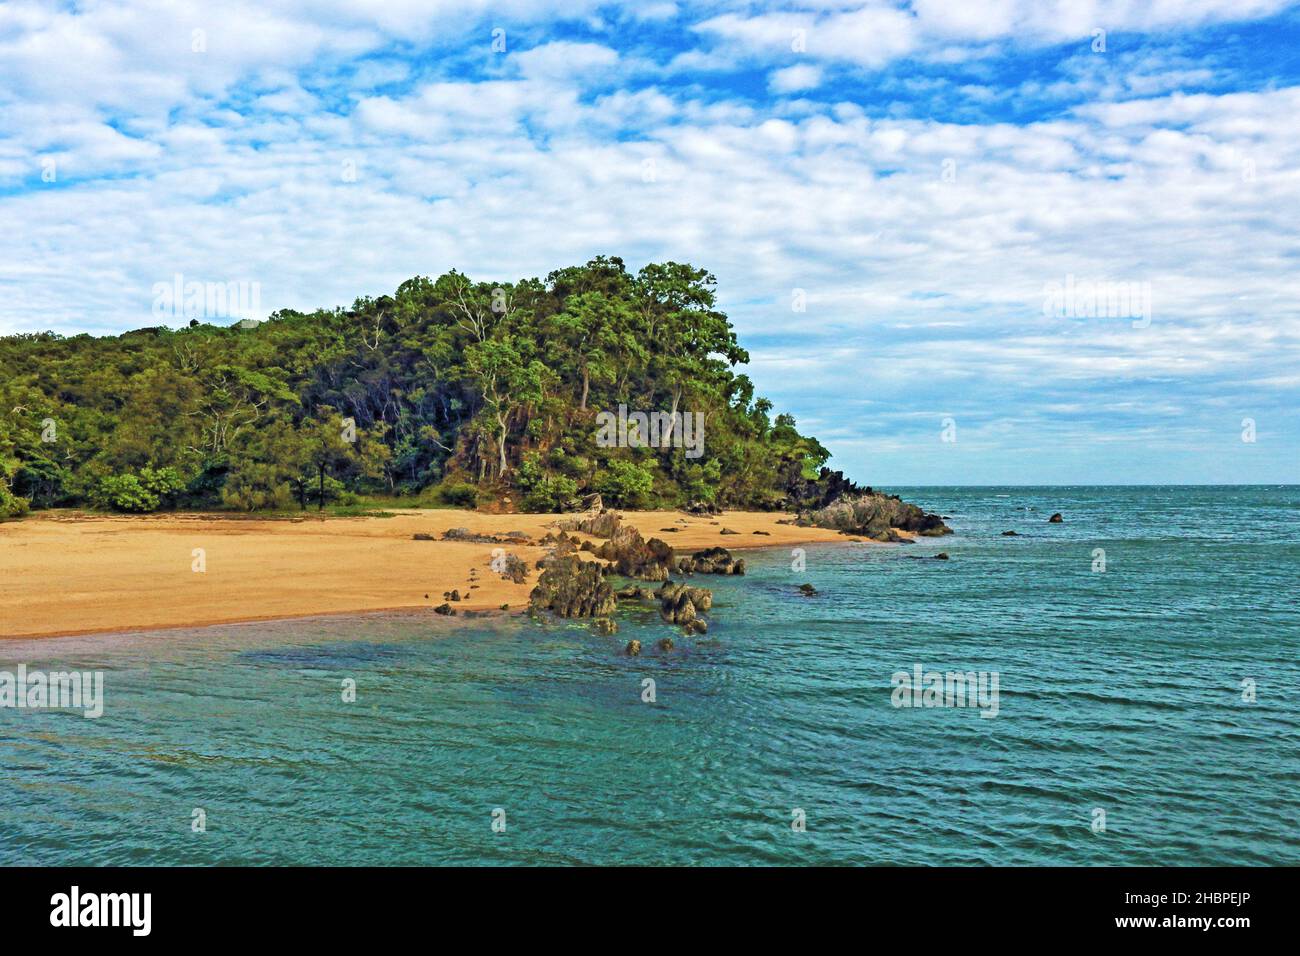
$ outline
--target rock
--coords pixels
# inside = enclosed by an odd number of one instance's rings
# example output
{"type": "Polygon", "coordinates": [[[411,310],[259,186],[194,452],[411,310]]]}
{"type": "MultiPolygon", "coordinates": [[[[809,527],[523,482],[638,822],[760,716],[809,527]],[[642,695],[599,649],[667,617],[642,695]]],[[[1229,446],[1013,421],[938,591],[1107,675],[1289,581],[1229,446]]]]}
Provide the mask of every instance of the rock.
{"type": "Polygon", "coordinates": [[[701,618],[697,618],[685,626],[688,633],[702,634],[707,632],[708,628],[707,622],[701,618]]]}
{"type": "Polygon", "coordinates": [[[673,639],[669,637],[664,637],[657,642],[657,646],[659,650],[666,653],[672,651],[675,645],[673,639]]]}
{"type": "Polygon", "coordinates": [[[678,533],[681,529],[674,527],[669,527],[658,529],[662,532],[671,533],[678,533]]]}
{"type": "Polygon", "coordinates": [[[1055,513],[1048,519],[1049,523],[1063,523],[1063,516],[1059,513],[1055,513]]]}
{"type": "Polygon", "coordinates": [[[664,584],[656,594],[661,601],[660,615],[668,623],[687,625],[698,619],[698,613],[708,611],[712,605],[712,592],[703,588],[695,588],[669,581],[664,584]]]}
{"type": "Polygon", "coordinates": [[[612,635],[618,632],[618,623],[609,617],[602,617],[594,620],[592,626],[596,633],[604,635],[612,635]]]}
{"type": "Polygon", "coordinates": [[[602,510],[597,513],[583,518],[571,519],[560,522],[559,526],[562,531],[577,531],[594,537],[607,539],[612,537],[622,524],[622,516],[616,512],[606,510],[602,510]]]}
{"type": "Polygon", "coordinates": [[[646,542],[637,530],[630,526],[622,526],[616,530],[615,534],[593,552],[596,556],[611,562],[616,573],[624,576],[653,581],[667,580],[674,557],[673,548],[656,537],[646,542]]]}
{"type": "Polygon", "coordinates": [[[455,610],[451,608],[450,604],[445,603],[434,608],[435,613],[443,615],[455,615],[455,610]]]}
{"type": "Polygon", "coordinates": [[[504,560],[504,565],[500,573],[502,578],[517,584],[525,583],[528,575],[527,563],[512,553],[508,553],[504,560]]]}
{"type": "Polygon", "coordinates": [[[629,641],[625,647],[625,653],[629,656],[638,656],[641,652],[641,641],[634,639],[629,641]]]}
{"type": "Polygon", "coordinates": [[[616,592],[616,596],[620,598],[633,599],[642,601],[653,600],[655,596],[653,592],[649,589],[641,586],[632,585],[623,588],[616,592]]]}
{"type": "Polygon", "coordinates": [[[617,602],[611,586],[605,581],[600,566],[593,562],[585,562],[574,556],[551,558],[530,595],[530,607],[537,609],[548,609],[561,617],[607,617],[614,611],[617,602]]]}
{"type": "Polygon", "coordinates": [[[436,540],[433,535],[425,533],[416,533],[412,535],[413,540],[422,541],[432,541],[436,540]]]}
{"type": "Polygon", "coordinates": [[[1018,532],[1012,530],[1008,530],[1001,533],[1002,536],[1018,536],[1018,532]]]}
{"type": "Polygon", "coordinates": [[[504,603],[500,606],[500,610],[505,611],[509,609],[509,605],[508,603],[504,603]]]}
{"type": "Polygon", "coordinates": [[[736,574],[744,575],[745,571],[745,563],[743,559],[735,559],[727,549],[719,547],[714,547],[695,553],[688,563],[689,573],[736,574]]]}
{"type": "Polygon", "coordinates": [[[688,504],[681,509],[686,513],[699,516],[721,514],[720,509],[714,504],[702,501],[695,501],[688,504]]]}
{"type": "Polygon", "coordinates": [[[813,596],[819,593],[816,588],[810,584],[806,583],[798,586],[798,590],[805,596],[813,596]]]}
{"type": "Polygon", "coordinates": [[[755,535],[770,536],[770,532],[766,531],[758,530],[751,532],[755,535]]]}
{"type": "Polygon", "coordinates": [[[925,536],[939,536],[952,533],[939,515],[925,512],[916,505],[904,502],[897,496],[869,492],[864,494],[843,496],[824,507],[801,517],[797,523],[836,530],[846,534],[861,535],[881,541],[899,540],[896,531],[905,531],[925,536]]]}
{"type": "Polygon", "coordinates": [[[723,527],[720,532],[721,535],[737,535],[741,533],[725,527],[723,527]]]}
{"type": "Polygon", "coordinates": [[[944,552],[940,552],[934,556],[936,560],[943,560],[945,561],[950,559],[948,553],[944,552]]]}

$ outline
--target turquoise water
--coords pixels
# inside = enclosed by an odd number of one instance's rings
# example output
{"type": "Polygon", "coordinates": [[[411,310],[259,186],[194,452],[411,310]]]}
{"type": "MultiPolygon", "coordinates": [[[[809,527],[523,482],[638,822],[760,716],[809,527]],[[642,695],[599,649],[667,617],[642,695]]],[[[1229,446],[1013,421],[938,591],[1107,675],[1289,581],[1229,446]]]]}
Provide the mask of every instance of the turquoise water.
{"type": "Polygon", "coordinates": [[[802,572],[787,549],[750,553],[748,577],[700,579],[716,593],[711,632],[662,655],[650,645],[671,630],[653,614],[621,611],[622,633],[605,638],[580,625],[512,618],[448,620],[421,613],[279,622],[150,634],[0,643],[0,668],[103,669],[106,713],[95,721],[64,711],[0,710],[0,863],[9,864],[1259,864],[1300,863],[1300,611],[1300,487],[890,489],[948,516],[957,535],[907,546],[808,546],[802,572]],[[922,668],[999,673],[999,714],[988,720],[972,707],[894,708],[891,674],[922,668]],[[635,660],[619,652],[634,635],[650,650],[635,660]],[[193,809],[205,810],[206,833],[191,832],[193,809]],[[340,699],[345,678],[358,683],[355,703],[340,699]],[[655,680],[656,702],[642,702],[644,678],[655,680]],[[806,832],[791,829],[794,809],[805,811],[806,832]],[[1242,680],[1255,680],[1256,700],[1243,700],[1242,680]],[[1096,548],[1105,549],[1106,572],[1093,571],[1096,548]],[[504,810],[505,832],[492,831],[494,809],[504,810]],[[806,581],[821,592],[808,599],[794,590],[806,581]],[[1105,811],[1105,832],[1093,832],[1095,810],[1105,811]]]}

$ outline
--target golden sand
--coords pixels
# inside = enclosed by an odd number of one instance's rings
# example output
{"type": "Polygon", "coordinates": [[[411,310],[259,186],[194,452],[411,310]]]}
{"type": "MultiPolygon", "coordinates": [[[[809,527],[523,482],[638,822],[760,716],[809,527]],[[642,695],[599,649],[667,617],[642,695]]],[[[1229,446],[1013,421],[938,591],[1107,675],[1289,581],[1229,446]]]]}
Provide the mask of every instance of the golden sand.
{"type": "MultiPolygon", "coordinates": [[[[545,553],[543,547],[412,539],[417,532],[438,537],[457,526],[484,535],[521,531],[538,540],[568,515],[494,515],[455,510],[401,510],[393,517],[263,519],[207,514],[112,516],[50,511],[0,525],[0,637],[32,637],[184,627],[268,619],[436,606],[444,603],[444,593],[457,588],[466,599],[452,606],[459,609],[523,608],[538,576],[533,563],[545,553]],[[528,583],[514,584],[491,569],[493,547],[504,547],[529,563],[528,583]],[[200,554],[204,571],[195,570],[200,554]]],[[[660,537],[681,552],[722,545],[730,550],[849,540],[836,532],[777,523],[788,516],[777,513],[728,512],[720,517],[696,517],[674,511],[621,512],[646,538],[660,537]],[[723,536],[723,527],[740,533],[723,536]]]]}

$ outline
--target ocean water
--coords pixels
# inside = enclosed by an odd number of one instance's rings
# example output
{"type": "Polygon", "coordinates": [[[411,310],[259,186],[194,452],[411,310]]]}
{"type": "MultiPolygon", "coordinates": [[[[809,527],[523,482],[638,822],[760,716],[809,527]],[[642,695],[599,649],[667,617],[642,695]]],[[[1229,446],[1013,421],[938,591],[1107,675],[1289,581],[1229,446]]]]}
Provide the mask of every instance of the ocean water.
{"type": "Polygon", "coordinates": [[[584,625],[513,617],[447,620],[424,612],[292,621],[145,634],[0,643],[0,669],[103,670],[106,712],[97,720],[73,712],[0,709],[0,864],[1002,864],[1300,864],[1300,487],[891,488],[949,517],[957,535],[904,546],[857,544],[806,547],[801,571],[789,548],[747,553],[747,577],[696,579],[716,592],[708,635],[684,639],[648,611],[620,610],[621,633],[602,637],[584,625]],[[997,716],[984,718],[977,707],[894,707],[893,674],[924,670],[998,673],[997,716]],[[631,636],[648,648],[638,659],[620,653],[631,636]],[[678,646],[664,655],[652,643],[670,633],[678,646]],[[341,699],[347,679],[356,681],[356,702],[341,699]],[[807,581],[820,593],[804,598],[795,587],[807,581]]]}

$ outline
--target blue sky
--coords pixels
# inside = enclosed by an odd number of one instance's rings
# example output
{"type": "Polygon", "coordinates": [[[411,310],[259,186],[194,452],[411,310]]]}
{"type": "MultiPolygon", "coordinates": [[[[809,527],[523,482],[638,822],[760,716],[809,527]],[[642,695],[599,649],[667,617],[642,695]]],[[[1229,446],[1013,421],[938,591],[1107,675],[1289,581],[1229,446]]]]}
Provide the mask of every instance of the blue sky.
{"type": "Polygon", "coordinates": [[[173,279],[259,282],[262,311],[336,305],[455,267],[484,280],[533,276],[601,254],[620,255],[633,267],[670,257],[712,269],[760,390],[833,449],[836,465],[870,484],[1279,482],[1300,480],[1300,9],[1276,0],[1160,0],[760,3],[361,2],[180,3],[4,3],[0,19],[0,331],[112,332],[154,324],[152,286],[173,279]],[[1072,283],[1133,293],[1151,312],[1046,307],[1049,289],[1072,283]]]}

